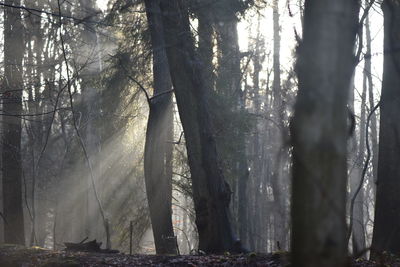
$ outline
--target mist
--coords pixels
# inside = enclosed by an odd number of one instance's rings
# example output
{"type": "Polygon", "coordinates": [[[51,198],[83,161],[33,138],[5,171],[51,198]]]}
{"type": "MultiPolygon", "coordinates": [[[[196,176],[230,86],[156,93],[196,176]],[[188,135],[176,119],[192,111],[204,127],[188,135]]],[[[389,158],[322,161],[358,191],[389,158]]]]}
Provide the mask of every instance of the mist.
{"type": "Polygon", "coordinates": [[[390,240],[400,215],[394,215],[400,201],[392,191],[400,190],[397,148],[397,101],[399,74],[396,70],[398,53],[394,46],[400,12],[397,1],[320,1],[236,0],[161,1],[73,0],[68,2],[36,0],[32,1],[10,0],[1,3],[0,50],[0,135],[1,141],[0,242],[41,247],[56,251],[65,249],[66,243],[82,244],[91,239],[101,243],[101,250],[131,254],[186,255],[290,252],[292,261],[300,266],[343,266],[347,254],[366,259],[386,251],[397,255],[400,243],[390,240]]]}

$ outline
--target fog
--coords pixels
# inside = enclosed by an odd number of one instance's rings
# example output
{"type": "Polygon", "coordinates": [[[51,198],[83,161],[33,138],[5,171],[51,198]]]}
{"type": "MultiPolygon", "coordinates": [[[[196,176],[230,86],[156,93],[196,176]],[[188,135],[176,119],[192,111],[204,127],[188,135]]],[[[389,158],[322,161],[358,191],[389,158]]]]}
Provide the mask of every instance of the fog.
{"type": "MultiPolygon", "coordinates": [[[[202,84],[210,90],[191,95],[188,99],[203,99],[205,103],[180,101],[178,85],[187,66],[181,66],[181,73],[168,77],[180,65],[171,63],[171,53],[168,46],[168,32],[165,44],[154,43],[155,31],[148,22],[157,10],[147,10],[143,1],[96,0],[59,2],[38,0],[31,1],[13,2],[10,7],[0,2],[1,12],[19,12],[20,18],[11,21],[0,15],[0,71],[2,84],[0,120],[2,143],[3,158],[14,153],[21,166],[21,193],[18,197],[23,214],[24,243],[52,249],[64,249],[64,243],[95,239],[103,244],[101,248],[116,249],[125,253],[155,254],[171,244],[166,244],[171,238],[181,254],[200,253],[202,242],[198,228],[208,211],[201,210],[203,197],[228,203],[228,217],[234,240],[249,251],[264,252],[289,251],[292,243],[291,220],[293,146],[290,123],[293,117],[299,84],[296,65],[302,40],[304,1],[237,1],[243,4],[239,7],[219,1],[214,8],[206,9],[214,4],[194,0],[189,8],[190,28],[198,58],[191,58],[191,64],[201,69],[203,73],[195,73],[185,86],[202,84]],[[21,93],[20,100],[10,99],[8,60],[18,53],[22,58],[17,68],[10,71],[22,77],[16,90],[21,93]],[[158,223],[162,226],[172,223],[173,233],[160,235],[160,247],[156,246],[155,218],[161,218],[165,213],[165,202],[171,212],[170,220],[158,223]],[[14,147],[6,135],[8,124],[20,125],[19,147],[14,147]],[[149,139],[149,114],[154,111],[155,135],[149,139]],[[16,20],[22,22],[23,45],[18,45],[16,20]],[[210,171],[207,164],[213,164],[214,147],[206,148],[204,144],[215,145],[217,171],[210,171]],[[161,103],[167,95],[172,102],[172,117],[161,103]],[[199,123],[186,127],[185,115],[198,119],[199,123]],[[157,91],[157,86],[173,79],[168,90],[157,91]],[[151,152],[158,157],[146,158],[146,148],[154,140],[151,152]],[[145,165],[147,159],[154,178],[146,177],[145,165]],[[20,106],[21,110],[6,109],[9,101],[20,106]],[[197,177],[213,177],[206,187],[197,177]],[[4,29],[11,23],[16,30],[9,36],[4,29]],[[167,80],[156,81],[157,73],[162,73],[167,80]],[[146,185],[159,195],[149,195],[146,185]],[[194,141],[187,136],[198,136],[200,141],[194,141]],[[203,134],[209,138],[207,142],[202,140],[203,134]],[[163,69],[168,55],[167,70],[163,69]],[[218,198],[211,194],[218,191],[218,198]]],[[[370,113],[381,97],[383,62],[383,14],[377,2],[371,6],[366,23],[364,13],[368,6],[364,2],[359,17],[362,21],[363,35],[355,41],[354,51],[360,53],[350,85],[348,107],[350,134],[347,141],[346,223],[361,226],[352,228],[353,235],[348,244],[349,252],[359,252],[371,246],[374,223],[379,129],[379,110],[370,113]],[[368,157],[365,142],[366,122],[369,114],[370,159],[363,175],[363,165],[368,157]],[[362,178],[362,183],[351,214],[351,200],[362,178]],[[372,67],[367,74],[366,59],[372,67]],[[359,234],[363,238],[355,247],[359,234]]],[[[7,242],[4,231],[0,229],[0,242],[7,242]]],[[[7,228],[2,212],[1,229],[7,228]]],[[[217,212],[216,221],[223,220],[221,213],[217,212]]],[[[216,203],[213,211],[219,211],[216,203]]],[[[0,199],[7,197],[1,192],[0,199]]]]}

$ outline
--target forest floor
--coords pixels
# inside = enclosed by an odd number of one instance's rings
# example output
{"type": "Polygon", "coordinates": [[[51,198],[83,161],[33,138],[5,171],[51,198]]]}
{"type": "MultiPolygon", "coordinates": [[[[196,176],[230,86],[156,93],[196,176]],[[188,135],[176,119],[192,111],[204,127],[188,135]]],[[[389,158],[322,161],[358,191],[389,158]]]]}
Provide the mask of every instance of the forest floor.
{"type": "MultiPolygon", "coordinates": [[[[86,267],[93,266],[194,266],[255,266],[280,267],[289,266],[289,254],[285,252],[281,253],[263,254],[258,254],[254,253],[235,255],[193,255],[171,256],[141,255],[112,254],[108,253],[98,253],[76,252],[56,251],[48,250],[36,247],[30,248],[19,247],[10,245],[0,247],[0,267],[31,267],[77,267],[82,266],[86,267]]],[[[352,260],[351,266],[363,267],[382,266],[400,266],[400,259],[393,257],[386,257],[383,261],[379,263],[363,260],[352,260]]]]}

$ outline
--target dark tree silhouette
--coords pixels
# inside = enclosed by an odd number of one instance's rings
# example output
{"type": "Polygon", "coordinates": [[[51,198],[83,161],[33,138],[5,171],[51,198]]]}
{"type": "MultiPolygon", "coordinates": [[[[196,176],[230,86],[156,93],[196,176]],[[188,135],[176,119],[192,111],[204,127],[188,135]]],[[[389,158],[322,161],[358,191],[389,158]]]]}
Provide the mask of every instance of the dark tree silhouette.
{"type": "Polygon", "coordinates": [[[346,108],[352,74],[354,70],[355,58],[353,54],[356,34],[358,29],[358,22],[359,0],[321,0],[317,1],[305,0],[303,39],[298,49],[297,71],[299,83],[299,89],[295,111],[291,126],[293,150],[293,174],[292,219],[293,231],[292,235],[293,265],[298,266],[345,266],[347,248],[346,241],[346,189],[347,179],[346,156],[348,132],[347,127],[347,112],[346,108]]]}
{"type": "Polygon", "coordinates": [[[400,53],[399,49],[400,39],[400,2],[396,0],[384,0],[382,6],[384,17],[384,64],[380,110],[380,123],[379,146],[378,169],[376,191],[376,199],[374,227],[371,249],[372,250],[371,257],[375,258],[385,251],[392,253],[398,254],[400,250],[400,199],[398,196],[400,188],[400,127],[398,116],[400,109],[400,53]]]}

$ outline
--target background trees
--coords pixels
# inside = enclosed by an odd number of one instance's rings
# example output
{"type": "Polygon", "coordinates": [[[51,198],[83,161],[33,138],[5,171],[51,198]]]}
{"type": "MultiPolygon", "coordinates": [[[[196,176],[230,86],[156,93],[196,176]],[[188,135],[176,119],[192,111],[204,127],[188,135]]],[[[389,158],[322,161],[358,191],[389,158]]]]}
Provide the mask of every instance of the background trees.
{"type": "MultiPolygon", "coordinates": [[[[290,220],[292,156],[297,178],[301,160],[310,159],[310,174],[324,166],[333,166],[334,160],[322,157],[308,158],[302,148],[306,144],[299,137],[304,130],[308,141],[318,133],[322,133],[315,150],[326,144],[321,156],[333,150],[332,140],[340,140],[337,172],[341,179],[326,178],[335,174],[325,171],[316,176],[328,180],[322,186],[327,192],[320,196],[321,210],[344,232],[346,212],[343,195],[348,194],[350,200],[357,188],[361,188],[356,201],[350,246],[355,254],[359,250],[371,243],[377,163],[378,110],[374,109],[379,92],[380,63],[382,52],[379,27],[381,23],[376,2],[365,2],[359,26],[353,16],[352,27],[343,26],[345,19],[325,16],[321,23],[312,17],[316,3],[299,1],[227,1],[223,0],[169,1],[74,1],[65,2],[37,0],[24,3],[26,10],[0,2],[5,12],[20,11],[19,21],[24,28],[20,66],[21,108],[11,119],[21,123],[20,137],[5,135],[8,109],[3,85],[1,99],[2,154],[7,153],[6,137],[21,144],[20,154],[21,192],[15,191],[21,198],[26,236],[25,243],[57,248],[65,241],[78,242],[87,237],[107,242],[107,232],[114,247],[125,251],[144,252],[176,253],[175,236],[182,254],[198,248],[207,252],[239,251],[242,245],[252,250],[265,252],[288,249],[294,245],[290,220]],[[293,116],[298,86],[300,91],[296,115],[314,108],[313,118],[320,123],[303,124],[295,122],[306,116],[295,115],[292,150],[289,134],[289,121],[293,116]],[[351,56],[349,31],[358,35],[356,46],[358,67],[354,73],[354,87],[347,84],[351,56]],[[350,87],[352,98],[349,108],[354,114],[355,130],[345,150],[347,125],[351,120],[344,102],[350,87]],[[345,151],[354,151],[347,159],[350,193],[346,190],[345,151]],[[347,41],[338,43],[336,27],[344,27],[347,41]],[[308,77],[308,65],[314,66],[314,72],[333,74],[308,77]],[[331,195],[339,204],[340,215],[332,213],[336,208],[326,196],[331,195]],[[367,162],[366,137],[370,140],[371,162],[367,162]],[[87,150],[87,158],[82,151],[82,142],[87,150]],[[313,65],[317,57],[321,67],[313,65]],[[171,76],[175,97],[171,94],[171,76]],[[338,188],[327,186],[339,182],[338,188]],[[327,120],[316,120],[323,115],[327,120]]],[[[8,59],[16,60],[17,46],[9,46],[3,27],[1,72],[7,81],[8,59]]],[[[305,202],[302,196],[293,206],[300,219],[307,220],[299,208],[305,202]]],[[[296,182],[294,190],[313,190],[306,183],[296,182]]],[[[345,1],[330,1],[333,10],[345,1]]],[[[318,195],[318,187],[306,196],[312,198],[318,195]]],[[[320,215],[307,217],[316,225],[320,215]]],[[[335,245],[343,255],[345,245],[335,245]]],[[[6,172],[6,165],[2,163],[3,179],[6,172]]],[[[328,8],[316,6],[326,13],[328,8]]],[[[320,227],[329,228],[331,223],[320,227]]],[[[5,206],[2,211],[7,218],[5,206]]]]}

